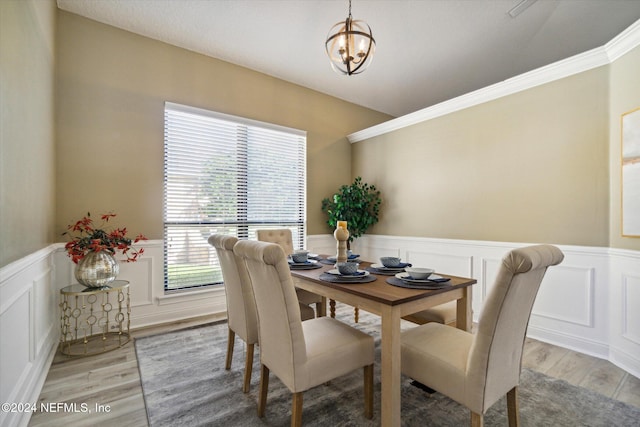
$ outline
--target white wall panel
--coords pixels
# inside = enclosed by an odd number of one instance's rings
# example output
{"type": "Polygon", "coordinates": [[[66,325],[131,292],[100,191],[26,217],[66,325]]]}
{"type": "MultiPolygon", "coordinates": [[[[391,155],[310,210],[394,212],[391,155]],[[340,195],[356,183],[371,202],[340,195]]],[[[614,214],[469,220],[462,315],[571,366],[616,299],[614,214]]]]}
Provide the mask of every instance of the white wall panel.
{"type": "Polygon", "coordinates": [[[31,291],[24,292],[9,306],[0,315],[0,356],[0,379],[0,401],[5,402],[15,402],[19,391],[19,385],[32,361],[30,325],[30,301],[31,291]]]}
{"type": "Polygon", "coordinates": [[[634,344],[640,345],[640,311],[639,307],[640,301],[640,276],[624,275],[622,279],[622,337],[634,344]]]}
{"type": "MultiPolygon", "coordinates": [[[[3,403],[36,402],[58,344],[56,288],[54,282],[54,270],[51,256],[56,247],[50,246],[0,269],[0,399],[3,403]]],[[[0,412],[0,426],[27,425],[30,413],[12,413],[0,412]]]]}
{"type": "Polygon", "coordinates": [[[58,304],[57,293],[52,280],[53,276],[52,269],[48,268],[33,280],[33,308],[31,316],[34,326],[33,334],[35,355],[33,357],[40,357],[43,353],[46,354],[51,350],[47,347],[52,337],[57,337],[57,328],[59,324],[59,317],[56,309],[58,304]]]}
{"type": "Polygon", "coordinates": [[[593,307],[594,303],[595,273],[594,268],[566,266],[562,264],[548,270],[538,293],[532,314],[535,315],[588,327],[594,327],[594,314],[593,307]]]}
{"type": "Polygon", "coordinates": [[[145,253],[134,263],[121,263],[119,278],[130,282],[130,295],[132,307],[136,307],[153,305],[153,290],[154,276],[153,271],[154,263],[158,262],[162,262],[162,258],[157,259],[157,254],[152,253],[156,251],[145,250],[145,253]]]}

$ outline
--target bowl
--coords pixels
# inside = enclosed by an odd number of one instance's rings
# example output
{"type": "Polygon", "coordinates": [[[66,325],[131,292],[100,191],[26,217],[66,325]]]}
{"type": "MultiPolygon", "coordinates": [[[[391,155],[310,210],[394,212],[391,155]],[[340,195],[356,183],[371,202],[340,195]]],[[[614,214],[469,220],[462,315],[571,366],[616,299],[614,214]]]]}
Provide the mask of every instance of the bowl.
{"type": "Polygon", "coordinates": [[[434,270],[429,268],[415,267],[406,267],[405,270],[413,279],[422,280],[427,279],[433,272],[434,274],[434,270]]]}
{"type": "Polygon", "coordinates": [[[293,262],[298,263],[302,263],[307,262],[308,258],[308,254],[309,252],[305,250],[295,250],[291,255],[293,262]]]}
{"type": "Polygon", "coordinates": [[[336,266],[340,274],[345,275],[352,275],[356,273],[358,269],[359,264],[355,262],[340,262],[342,263],[337,263],[336,266]]]}
{"type": "Polygon", "coordinates": [[[397,267],[401,262],[401,258],[397,257],[381,257],[380,260],[384,267],[397,267]]]}

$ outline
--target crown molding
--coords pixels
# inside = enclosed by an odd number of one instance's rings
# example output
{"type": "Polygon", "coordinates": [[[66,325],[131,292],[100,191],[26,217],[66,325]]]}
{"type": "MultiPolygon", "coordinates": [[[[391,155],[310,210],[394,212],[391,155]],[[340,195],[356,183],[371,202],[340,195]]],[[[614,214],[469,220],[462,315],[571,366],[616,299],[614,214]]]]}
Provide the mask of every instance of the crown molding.
{"type": "Polygon", "coordinates": [[[608,56],[611,63],[614,62],[621,57],[640,44],[640,20],[638,20],[624,31],[617,36],[605,45],[608,56]]]}
{"type": "Polygon", "coordinates": [[[590,70],[613,62],[640,44],[640,19],[605,45],[517,76],[418,111],[391,120],[351,134],[347,137],[350,143],[354,143],[458,111],[484,103],[554,81],[590,70]]]}

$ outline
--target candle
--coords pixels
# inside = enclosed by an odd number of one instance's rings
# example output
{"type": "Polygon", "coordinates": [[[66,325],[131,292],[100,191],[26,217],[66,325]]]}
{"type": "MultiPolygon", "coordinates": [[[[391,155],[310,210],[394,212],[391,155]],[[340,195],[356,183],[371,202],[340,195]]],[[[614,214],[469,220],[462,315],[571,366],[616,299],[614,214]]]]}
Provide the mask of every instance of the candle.
{"type": "Polygon", "coordinates": [[[347,229],[347,221],[337,221],[337,228],[342,228],[347,229]]]}

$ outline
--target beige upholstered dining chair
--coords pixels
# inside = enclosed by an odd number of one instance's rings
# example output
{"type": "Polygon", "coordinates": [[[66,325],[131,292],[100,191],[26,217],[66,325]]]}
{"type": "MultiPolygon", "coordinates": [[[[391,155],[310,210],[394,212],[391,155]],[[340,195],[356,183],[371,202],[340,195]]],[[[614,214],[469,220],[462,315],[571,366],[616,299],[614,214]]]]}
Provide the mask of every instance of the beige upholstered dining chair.
{"type": "Polygon", "coordinates": [[[401,337],[402,373],[446,395],[471,410],[471,426],[482,426],[484,413],[501,397],[506,394],[509,424],[516,427],[519,423],[517,396],[523,347],[530,315],[539,287],[548,266],[557,265],[563,260],[564,255],[557,247],[549,245],[537,245],[510,251],[504,258],[496,279],[483,307],[480,317],[476,335],[437,323],[428,323],[403,332],[401,337]]]}
{"type": "Polygon", "coordinates": [[[325,316],[301,322],[299,306],[285,253],[279,245],[272,243],[242,240],[235,245],[234,252],[246,262],[246,266],[255,297],[258,317],[260,346],[261,378],[258,405],[258,416],[264,417],[270,370],[282,381],[293,394],[291,426],[300,426],[302,421],[303,392],[309,389],[360,368],[364,368],[364,388],[365,416],[370,419],[373,415],[373,379],[374,341],[372,337],[335,319],[325,316]]]}
{"type": "MultiPolygon", "coordinates": [[[[294,248],[291,230],[289,229],[259,229],[257,232],[257,240],[265,242],[276,243],[282,247],[287,257],[294,252],[294,248]]],[[[322,297],[318,295],[302,289],[296,288],[296,292],[299,302],[308,306],[315,304],[316,308],[316,315],[319,316],[324,315],[326,309],[323,305],[322,297]]]]}
{"type": "MultiPolygon", "coordinates": [[[[254,346],[258,343],[258,329],[256,308],[253,294],[244,263],[238,263],[233,248],[239,239],[233,236],[214,234],[209,237],[208,241],[215,249],[221,266],[225,288],[228,322],[228,339],[225,369],[229,370],[231,366],[236,333],[247,344],[243,392],[247,393],[250,388],[254,350],[254,346]]],[[[313,309],[307,306],[300,306],[302,318],[306,320],[314,317],[313,309]]]]}

